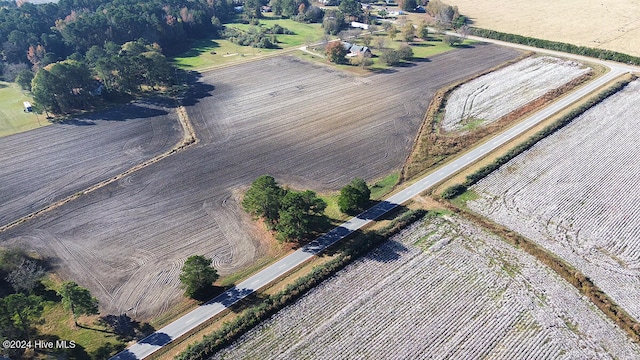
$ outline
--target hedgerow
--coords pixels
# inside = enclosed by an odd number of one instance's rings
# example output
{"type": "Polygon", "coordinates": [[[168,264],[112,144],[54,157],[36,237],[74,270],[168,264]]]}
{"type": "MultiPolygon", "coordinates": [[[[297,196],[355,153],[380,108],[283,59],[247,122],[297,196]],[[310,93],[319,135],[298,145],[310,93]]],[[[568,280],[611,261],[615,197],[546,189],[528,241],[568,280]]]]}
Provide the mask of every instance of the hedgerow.
{"type": "Polygon", "coordinates": [[[479,28],[471,28],[471,34],[477,36],[503,41],[563,52],[619,62],[636,65],[640,65],[640,57],[633,56],[618,52],[609,50],[592,48],[583,46],[579,46],[567,43],[551,41],[513,34],[499,32],[497,31],[479,28]]]}

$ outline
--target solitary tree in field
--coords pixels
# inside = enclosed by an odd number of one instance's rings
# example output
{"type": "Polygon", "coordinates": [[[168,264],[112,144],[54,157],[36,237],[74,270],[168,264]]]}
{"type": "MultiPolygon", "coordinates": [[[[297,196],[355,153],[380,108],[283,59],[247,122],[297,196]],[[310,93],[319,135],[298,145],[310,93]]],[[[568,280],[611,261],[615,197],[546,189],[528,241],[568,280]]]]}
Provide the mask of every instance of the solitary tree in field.
{"type": "Polygon", "coordinates": [[[63,307],[71,311],[74,318],[75,325],[78,326],[77,318],[81,315],[89,315],[98,314],[98,300],[94,297],[92,297],[88,289],[81,287],[76,283],[72,281],[68,281],[63,283],[61,287],[58,291],[58,293],[62,298],[63,307]]]}
{"type": "Polygon", "coordinates": [[[267,221],[269,225],[274,225],[278,220],[278,212],[280,208],[280,202],[287,192],[278,185],[273,177],[268,175],[264,175],[257,178],[252,184],[245,194],[242,204],[245,211],[257,217],[264,217],[267,221]]]}
{"type": "Polygon", "coordinates": [[[366,209],[369,203],[371,191],[364,180],[360,178],[356,178],[349,184],[342,188],[338,200],[338,205],[341,212],[348,213],[352,213],[366,209]]]}
{"type": "Polygon", "coordinates": [[[386,48],[387,42],[387,38],[382,36],[377,36],[376,39],[376,46],[381,50],[386,48]]]}
{"type": "Polygon", "coordinates": [[[373,36],[369,33],[367,33],[362,36],[362,41],[364,45],[365,46],[369,47],[370,46],[373,39],[373,36]]]}
{"type": "Polygon", "coordinates": [[[404,39],[406,42],[410,42],[414,39],[416,32],[416,30],[411,22],[408,22],[403,28],[402,32],[404,39]]]}
{"type": "Polygon", "coordinates": [[[192,298],[203,292],[211,287],[213,283],[217,280],[219,276],[215,268],[211,266],[212,261],[213,260],[200,255],[195,255],[188,258],[182,268],[180,279],[185,290],[185,295],[192,298]]]}
{"type": "Polygon", "coordinates": [[[397,29],[395,25],[391,25],[388,30],[388,36],[391,41],[394,41],[397,35],[400,31],[397,29]]]}
{"type": "Polygon", "coordinates": [[[427,40],[429,32],[427,25],[425,21],[422,21],[419,25],[417,31],[417,36],[424,40],[427,40]]]}
{"type": "Polygon", "coordinates": [[[356,57],[352,57],[351,60],[351,64],[354,65],[359,66],[363,69],[364,69],[368,66],[369,66],[374,63],[371,59],[371,53],[369,52],[365,52],[363,53],[359,53],[356,57]]]}
{"type": "Polygon", "coordinates": [[[453,46],[455,46],[460,44],[464,41],[463,40],[461,37],[454,35],[445,35],[444,39],[442,40],[445,41],[448,45],[453,46]]]}

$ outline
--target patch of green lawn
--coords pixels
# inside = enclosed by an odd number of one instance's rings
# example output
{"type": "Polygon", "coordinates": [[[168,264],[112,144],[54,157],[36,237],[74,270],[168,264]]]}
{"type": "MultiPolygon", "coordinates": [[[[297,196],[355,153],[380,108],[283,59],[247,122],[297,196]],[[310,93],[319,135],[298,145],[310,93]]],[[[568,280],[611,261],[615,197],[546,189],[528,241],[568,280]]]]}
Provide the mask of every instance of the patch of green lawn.
{"type": "Polygon", "coordinates": [[[0,82],[0,137],[22,132],[50,124],[44,115],[37,115],[34,113],[28,113],[24,112],[23,102],[28,101],[33,104],[34,102],[32,98],[20,89],[18,85],[14,83],[0,82]]]}
{"type": "Polygon", "coordinates": [[[475,200],[479,198],[480,196],[475,191],[471,190],[467,190],[467,191],[463,193],[450,201],[457,206],[462,208],[466,208],[466,203],[469,201],[475,200]]]}
{"type": "MultiPolygon", "coordinates": [[[[178,67],[189,70],[201,70],[210,67],[217,66],[253,58],[276,52],[279,50],[302,46],[308,41],[316,42],[321,40],[323,35],[323,31],[320,24],[311,24],[301,23],[288,19],[276,19],[268,17],[260,20],[260,26],[270,28],[277,24],[296,33],[291,35],[277,34],[276,36],[280,49],[262,49],[249,46],[241,46],[224,39],[203,39],[194,42],[190,50],[173,58],[173,63],[178,67]]],[[[237,23],[231,23],[224,26],[237,28],[243,30],[248,30],[252,25],[237,23]]]]}
{"type": "Polygon", "coordinates": [[[339,192],[334,194],[324,195],[320,195],[318,196],[328,204],[324,212],[327,217],[333,221],[339,221],[346,220],[350,216],[343,213],[339,210],[338,203],[339,192]]]}
{"type": "MultiPolygon", "coordinates": [[[[44,302],[44,311],[37,328],[40,334],[39,338],[46,339],[52,338],[58,340],[67,341],[67,345],[72,341],[76,344],[74,349],[67,349],[71,359],[91,359],[90,354],[103,347],[110,345],[114,352],[125,347],[125,345],[117,336],[104,326],[97,323],[98,316],[83,316],[78,319],[80,327],[76,327],[70,310],[64,309],[60,301],[48,300],[44,302]]],[[[55,292],[59,285],[59,281],[54,280],[50,277],[45,277],[42,282],[47,292],[55,292]]]]}
{"type": "MultiPolygon", "coordinates": [[[[270,28],[277,24],[284,28],[294,32],[294,34],[289,35],[277,34],[278,45],[282,48],[297,47],[305,45],[308,40],[314,43],[321,41],[323,36],[323,30],[320,23],[316,23],[310,24],[294,21],[290,19],[282,19],[266,17],[267,18],[260,19],[259,27],[270,28]]],[[[243,24],[237,24],[229,24],[226,26],[234,27],[246,31],[253,25],[243,24]]]]}
{"type": "Polygon", "coordinates": [[[376,200],[380,200],[384,196],[390,192],[396,184],[399,178],[399,173],[394,173],[390,175],[377,182],[370,187],[371,191],[371,199],[376,200]]]}
{"type": "Polygon", "coordinates": [[[253,57],[260,56],[275,51],[275,49],[260,49],[247,46],[241,46],[222,39],[203,39],[195,42],[190,50],[178,56],[173,58],[173,63],[179,67],[188,70],[200,70],[208,67],[222,65],[253,57]]]}
{"type": "Polygon", "coordinates": [[[90,359],[90,354],[109,343],[119,349],[125,348],[125,344],[117,338],[117,336],[101,325],[90,323],[86,323],[87,319],[96,319],[96,317],[82,318],[78,323],[83,327],[75,327],[70,311],[63,308],[61,303],[47,301],[44,308],[42,324],[37,327],[43,335],[52,335],[60,340],[65,340],[69,344],[72,340],[77,348],[68,350],[78,359],[90,359]]]}
{"type": "MultiPolygon", "coordinates": [[[[404,63],[418,62],[423,61],[430,57],[449,51],[454,50],[458,47],[451,47],[442,40],[442,36],[429,36],[428,40],[417,40],[410,43],[411,48],[413,51],[413,59],[404,63]]],[[[374,48],[373,52],[374,56],[372,59],[374,63],[370,66],[370,70],[377,71],[392,69],[394,67],[384,64],[378,57],[382,51],[374,48]]],[[[387,43],[386,48],[391,49],[398,49],[403,43],[403,41],[397,38],[393,41],[388,40],[387,34],[383,33],[376,33],[371,44],[375,47],[376,42],[375,37],[387,37],[387,43]]],[[[459,47],[469,46],[474,43],[472,40],[465,40],[459,47]]]]}

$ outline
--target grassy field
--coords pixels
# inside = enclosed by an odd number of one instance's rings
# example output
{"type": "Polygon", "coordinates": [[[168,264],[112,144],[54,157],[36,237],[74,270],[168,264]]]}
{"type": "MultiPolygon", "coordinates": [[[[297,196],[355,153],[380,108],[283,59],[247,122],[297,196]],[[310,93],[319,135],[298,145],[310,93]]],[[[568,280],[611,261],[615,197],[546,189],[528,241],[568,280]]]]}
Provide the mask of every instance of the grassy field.
{"type": "MultiPolygon", "coordinates": [[[[276,35],[280,49],[261,49],[248,46],[241,46],[224,39],[204,39],[195,42],[190,50],[174,58],[174,64],[184,69],[193,70],[199,70],[264,56],[283,49],[289,49],[303,46],[309,43],[319,43],[323,37],[323,31],[320,24],[309,24],[297,22],[289,19],[264,18],[260,20],[259,27],[270,28],[277,24],[296,33],[291,35],[276,35]]],[[[415,60],[427,59],[432,56],[455,49],[443,42],[441,36],[431,36],[426,41],[420,40],[411,43],[415,60]]],[[[368,68],[373,71],[383,71],[392,68],[382,63],[377,56],[381,52],[374,49],[373,64],[368,68]]],[[[323,57],[323,50],[321,46],[311,50],[319,54],[314,56],[302,52],[301,57],[321,62],[327,61],[323,57]]],[[[399,39],[400,35],[393,41],[388,40],[386,47],[392,49],[398,49],[403,42],[399,39]]],[[[232,23],[225,26],[246,30],[250,29],[254,25],[232,23]]],[[[337,65],[340,69],[353,71],[357,73],[365,73],[352,66],[346,65],[337,65]]],[[[372,47],[374,47],[376,37],[386,37],[387,33],[377,33],[372,42],[372,47]]],[[[467,40],[460,46],[464,47],[472,45],[474,41],[467,40]]],[[[361,44],[361,40],[352,41],[361,44]]]]}
{"type": "Polygon", "coordinates": [[[0,137],[26,131],[49,124],[44,115],[36,117],[36,113],[27,113],[23,111],[23,102],[26,101],[33,103],[33,99],[29,96],[25,95],[16,84],[4,82],[0,82],[0,137]]]}
{"type": "Polygon", "coordinates": [[[459,7],[460,13],[470,17],[474,26],[505,32],[585,46],[612,50],[640,57],[640,22],[637,17],[640,12],[640,0],[606,0],[591,2],[579,0],[566,0],[561,2],[550,0],[533,1],[527,0],[488,0],[484,1],[468,0],[456,0],[449,2],[459,7]]]}
{"type": "MultiPolygon", "coordinates": [[[[174,58],[174,64],[182,68],[192,70],[200,70],[209,67],[226,64],[239,61],[258,57],[278,51],[280,49],[264,49],[254,48],[250,46],[241,46],[224,39],[204,39],[195,42],[190,50],[183,54],[174,58]]],[[[280,19],[266,18],[260,20],[260,26],[270,28],[277,24],[296,33],[289,35],[280,34],[276,36],[278,41],[278,46],[282,49],[290,48],[304,45],[308,40],[316,42],[320,40],[323,32],[320,24],[309,24],[301,23],[288,19],[280,19]]],[[[246,24],[233,24],[226,24],[226,26],[246,30],[252,25],[246,24]]]]}
{"type": "MultiPolygon", "coordinates": [[[[71,359],[91,359],[90,354],[94,353],[109,342],[113,347],[123,348],[124,344],[117,336],[104,326],[97,323],[99,316],[83,316],[79,318],[78,322],[80,326],[76,327],[72,316],[69,310],[64,309],[62,305],[59,301],[45,301],[43,315],[37,328],[43,338],[52,338],[57,340],[72,341],[76,344],[74,349],[69,349],[68,352],[71,359]]],[[[53,292],[61,284],[60,280],[56,278],[48,277],[43,282],[48,291],[53,292]]]]}

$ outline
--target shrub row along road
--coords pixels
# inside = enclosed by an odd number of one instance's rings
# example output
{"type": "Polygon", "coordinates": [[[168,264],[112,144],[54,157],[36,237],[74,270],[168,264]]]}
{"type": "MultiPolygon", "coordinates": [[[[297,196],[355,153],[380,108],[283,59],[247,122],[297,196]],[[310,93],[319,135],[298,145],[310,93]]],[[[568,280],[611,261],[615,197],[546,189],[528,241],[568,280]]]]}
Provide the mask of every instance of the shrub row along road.
{"type": "MultiPolygon", "coordinates": [[[[118,354],[112,359],[141,359],[153,353],[165,345],[214,316],[226,310],[229,306],[273,281],[283,274],[298,266],[326,248],[373,221],[377,218],[469,165],[524,132],[538,123],[568,106],[624,73],[638,69],[618,64],[614,66],[594,59],[588,59],[608,66],[612,69],[608,73],[560,99],[556,102],[527,118],[523,121],[426,176],[411,186],[397,193],[374,207],[344,223],[330,232],[237,285],[231,289],[118,354]]],[[[566,57],[573,57],[567,54],[561,54],[566,57]]]]}

